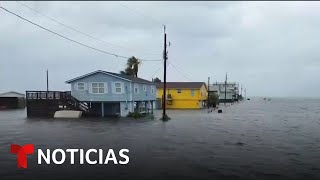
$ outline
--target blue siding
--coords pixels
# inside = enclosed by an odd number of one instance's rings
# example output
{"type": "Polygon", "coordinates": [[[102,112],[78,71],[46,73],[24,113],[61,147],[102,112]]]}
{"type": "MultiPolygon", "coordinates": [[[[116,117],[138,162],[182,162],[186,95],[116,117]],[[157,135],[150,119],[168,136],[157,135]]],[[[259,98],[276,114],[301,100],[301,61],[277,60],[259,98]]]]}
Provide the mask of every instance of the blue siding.
{"type": "Polygon", "coordinates": [[[139,89],[139,93],[135,95],[133,87],[135,83],[116,77],[101,73],[97,73],[77,80],[71,83],[71,92],[74,97],[81,101],[102,101],[106,102],[107,101],[111,102],[128,101],[143,101],[147,100],[147,101],[156,99],[156,92],[155,85],[145,84],[147,90],[143,92],[143,84],[136,84],[139,89]],[[94,94],[90,92],[90,84],[93,82],[102,82],[106,84],[107,90],[104,94],[94,94]],[[113,92],[113,82],[118,82],[123,83],[123,93],[117,94],[113,92]],[[75,85],[79,82],[83,82],[86,83],[85,90],[77,90],[75,85]],[[151,93],[151,85],[154,89],[154,94],[151,93]]]}
{"type": "Polygon", "coordinates": [[[156,87],[155,85],[141,84],[133,83],[133,100],[136,101],[143,100],[141,101],[146,100],[155,100],[156,98],[156,87]],[[134,91],[134,85],[138,85],[137,86],[139,90],[139,92],[137,95],[134,91]],[[154,92],[152,95],[151,90],[152,86],[154,88],[154,92]],[[146,88],[146,91],[143,90],[143,86],[147,87],[146,88]]]}

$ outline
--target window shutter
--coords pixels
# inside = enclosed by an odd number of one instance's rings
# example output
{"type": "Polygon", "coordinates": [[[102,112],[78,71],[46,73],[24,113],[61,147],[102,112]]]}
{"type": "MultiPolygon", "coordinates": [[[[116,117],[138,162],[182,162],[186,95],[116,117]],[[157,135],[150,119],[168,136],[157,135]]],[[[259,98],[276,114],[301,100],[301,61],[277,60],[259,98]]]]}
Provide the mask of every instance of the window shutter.
{"type": "Polygon", "coordinates": [[[74,86],[74,90],[78,90],[78,88],[77,83],[74,83],[73,86],[74,86]]]}
{"type": "Polygon", "coordinates": [[[84,86],[84,90],[88,90],[87,83],[85,81],[84,86]]]}

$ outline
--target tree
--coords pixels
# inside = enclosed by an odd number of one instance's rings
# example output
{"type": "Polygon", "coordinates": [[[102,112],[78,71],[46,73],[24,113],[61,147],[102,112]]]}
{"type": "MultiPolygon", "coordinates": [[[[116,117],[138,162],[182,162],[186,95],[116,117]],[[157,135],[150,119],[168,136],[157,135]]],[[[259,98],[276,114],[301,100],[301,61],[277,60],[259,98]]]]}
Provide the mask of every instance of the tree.
{"type": "Polygon", "coordinates": [[[161,81],[157,76],[154,80],[153,78],[153,82],[160,83],[161,83],[161,81]]]}
{"type": "Polygon", "coordinates": [[[127,60],[127,62],[126,67],[124,71],[120,71],[121,74],[125,74],[130,76],[139,77],[137,76],[138,74],[138,67],[141,62],[136,58],[133,56],[127,60]]]}
{"type": "Polygon", "coordinates": [[[216,107],[216,106],[219,102],[219,96],[215,93],[210,93],[209,96],[209,102],[208,103],[209,107],[216,107]]]}

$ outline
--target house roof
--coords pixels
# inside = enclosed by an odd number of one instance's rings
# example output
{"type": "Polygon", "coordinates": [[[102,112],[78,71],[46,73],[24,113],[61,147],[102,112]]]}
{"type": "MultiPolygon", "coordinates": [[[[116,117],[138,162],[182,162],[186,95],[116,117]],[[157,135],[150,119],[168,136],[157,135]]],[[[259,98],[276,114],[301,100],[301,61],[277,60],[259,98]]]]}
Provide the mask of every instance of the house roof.
{"type": "MultiPolygon", "coordinates": [[[[202,87],[202,85],[207,85],[203,82],[167,82],[166,84],[166,88],[183,89],[198,89],[202,87]]],[[[163,83],[157,83],[157,88],[163,88],[163,83]]]]}
{"type": "Polygon", "coordinates": [[[2,94],[1,92],[0,97],[25,97],[25,95],[17,92],[11,91],[3,93],[2,94]]]}
{"type": "Polygon", "coordinates": [[[70,80],[66,81],[66,83],[70,83],[77,80],[90,76],[94,74],[101,73],[112,76],[129,81],[137,83],[148,84],[154,84],[156,83],[147,80],[136,77],[131,76],[123,74],[115,73],[106,71],[98,70],[93,72],[74,78],[70,80]]]}

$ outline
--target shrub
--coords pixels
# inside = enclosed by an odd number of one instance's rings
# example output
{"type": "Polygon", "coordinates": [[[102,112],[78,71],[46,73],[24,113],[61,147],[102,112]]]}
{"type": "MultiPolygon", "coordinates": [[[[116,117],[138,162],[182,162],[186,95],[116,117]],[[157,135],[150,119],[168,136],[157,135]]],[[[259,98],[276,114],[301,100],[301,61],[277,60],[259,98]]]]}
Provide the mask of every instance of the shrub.
{"type": "Polygon", "coordinates": [[[129,112],[128,116],[126,117],[130,117],[136,119],[145,117],[145,115],[140,113],[141,112],[129,112]]]}

